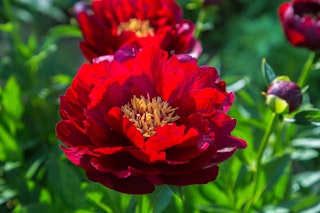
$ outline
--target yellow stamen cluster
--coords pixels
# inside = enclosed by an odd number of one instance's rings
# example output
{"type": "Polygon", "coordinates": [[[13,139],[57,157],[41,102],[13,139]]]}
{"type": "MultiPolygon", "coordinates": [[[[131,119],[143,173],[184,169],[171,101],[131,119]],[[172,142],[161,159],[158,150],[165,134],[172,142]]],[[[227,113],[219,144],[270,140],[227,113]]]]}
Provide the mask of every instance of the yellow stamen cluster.
{"type": "Polygon", "coordinates": [[[117,29],[117,34],[119,35],[124,31],[131,31],[135,33],[137,37],[145,37],[149,35],[153,36],[154,35],[154,31],[150,24],[149,20],[141,20],[133,18],[132,18],[127,22],[120,23],[120,24],[117,29]]]}
{"type": "Polygon", "coordinates": [[[147,98],[142,95],[139,99],[134,95],[130,102],[122,106],[121,109],[124,114],[124,116],[128,117],[130,121],[134,123],[138,130],[142,133],[144,138],[148,138],[156,133],[155,129],[160,126],[164,126],[166,124],[174,122],[180,118],[180,117],[174,114],[178,108],[172,108],[168,102],[164,101],[159,97],[155,97],[150,100],[149,94],[147,98]]]}

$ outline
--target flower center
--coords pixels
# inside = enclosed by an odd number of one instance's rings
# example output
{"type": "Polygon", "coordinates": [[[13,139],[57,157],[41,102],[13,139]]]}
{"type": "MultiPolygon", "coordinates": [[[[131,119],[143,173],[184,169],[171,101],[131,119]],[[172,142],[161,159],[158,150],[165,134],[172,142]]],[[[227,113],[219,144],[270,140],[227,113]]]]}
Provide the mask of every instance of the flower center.
{"type": "Polygon", "coordinates": [[[149,20],[145,20],[145,21],[133,18],[132,18],[127,22],[121,22],[117,29],[117,35],[119,35],[124,31],[131,31],[135,33],[137,37],[145,37],[149,35],[153,36],[154,35],[154,31],[150,24],[149,20]]]}
{"type": "Polygon", "coordinates": [[[155,97],[150,100],[149,94],[147,98],[142,95],[139,99],[134,95],[130,102],[122,106],[121,109],[124,114],[124,116],[128,117],[131,122],[133,122],[137,129],[142,133],[144,138],[148,138],[156,133],[155,129],[160,126],[164,126],[166,124],[174,122],[180,118],[179,116],[175,115],[175,111],[179,108],[172,108],[168,102],[164,101],[159,97],[155,97]]]}

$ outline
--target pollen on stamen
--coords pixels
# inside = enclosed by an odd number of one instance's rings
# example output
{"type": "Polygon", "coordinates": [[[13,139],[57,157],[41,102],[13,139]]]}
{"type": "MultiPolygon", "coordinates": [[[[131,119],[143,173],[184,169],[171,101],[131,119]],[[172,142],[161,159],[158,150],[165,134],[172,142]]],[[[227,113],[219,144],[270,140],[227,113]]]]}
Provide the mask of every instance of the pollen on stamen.
{"type": "Polygon", "coordinates": [[[166,124],[172,123],[176,121],[181,117],[175,115],[175,111],[179,108],[172,108],[168,102],[164,101],[159,97],[155,97],[150,99],[149,94],[146,99],[144,96],[136,97],[134,95],[130,102],[122,106],[121,109],[124,115],[124,116],[128,117],[131,122],[133,122],[137,129],[142,133],[144,138],[148,138],[156,133],[156,128],[163,126],[166,124]]]}
{"type": "Polygon", "coordinates": [[[120,23],[117,29],[117,35],[119,35],[123,32],[126,31],[130,31],[135,33],[137,37],[145,37],[149,35],[154,36],[154,30],[151,26],[149,20],[141,20],[133,18],[131,18],[128,22],[124,22],[120,23]]]}

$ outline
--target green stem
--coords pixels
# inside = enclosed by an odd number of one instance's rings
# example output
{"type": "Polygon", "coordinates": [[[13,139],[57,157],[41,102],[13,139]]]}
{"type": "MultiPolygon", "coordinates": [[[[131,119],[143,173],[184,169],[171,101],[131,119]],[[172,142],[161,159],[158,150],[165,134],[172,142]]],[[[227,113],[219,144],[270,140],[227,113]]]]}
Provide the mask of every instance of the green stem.
{"type": "Polygon", "coordinates": [[[257,168],[258,170],[262,162],[262,159],[263,153],[266,147],[270,134],[272,133],[273,127],[275,123],[277,115],[276,113],[272,113],[271,118],[268,125],[261,142],[259,147],[257,161],[257,168]]]}
{"type": "Polygon", "coordinates": [[[260,196],[258,193],[258,178],[259,174],[262,169],[262,160],[263,154],[265,150],[269,140],[269,138],[271,134],[275,124],[277,120],[277,114],[273,112],[269,121],[269,123],[267,127],[263,137],[260,143],[260,144],[256,160],[256,172],[254,173],[253,182],[254,185],[252,197],[250,198],[249,202],[246,207],[246,212],[250,212],[249,211],[254,203],[256,203],[254,201],[258,200],[260,196]]]}
{"type": "Polygon", "coordinates": [[[297,83],[301,88],[304,87],[308,79],[311,72],[314,59],[316,54],[315,52],[311,52],[303,68],[297,83]]]}

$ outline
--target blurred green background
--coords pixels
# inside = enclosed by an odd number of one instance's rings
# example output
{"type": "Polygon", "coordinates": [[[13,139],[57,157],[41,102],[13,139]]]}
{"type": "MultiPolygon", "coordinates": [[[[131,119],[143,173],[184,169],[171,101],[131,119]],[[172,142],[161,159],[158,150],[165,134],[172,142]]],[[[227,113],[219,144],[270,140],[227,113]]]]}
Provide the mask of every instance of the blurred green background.
{"type": "MultiPolygon", "coordinates": [[[[261,73],[261,61],[264,57],[278,75],[288,75],[292,80],[296,81],[309,54],[308,50],[291,46],[287,41],[281,28],[277,13],[278,6],[285,1],[275,0],[221,0],[222,5],[203,8],[200,0],[178,0],[184,11],[184,17],[196,23],[196,34],[202,43],[203,51],[198,63],[214,66],[219,70],[222,79],[226,81],[229,90],[236,92],[236,100],[229,113],[230,116],[237,119],[237,126],[234,135],[245,139],[248,143],[248,149],[238,151],[234,157],[223,163],[217,180],[209,184],[190,186],[182,189],[164,186],[157,189],[155,193],[145,196],[136,196],[121,194],[108,189],[96,183],[89,182],[81,169],[71,164],[62,154],[55,133],[55,125],[59,120],[59,96],[63,94],[80,66],[85,60],[80,51],[78,44],[82,36],[72,15],[72,6],[77,0],[1,0],[0,5],[0,212],[25,212],[29,213],[72,212],[82,213],[95,212],[225,212],[320,212],[320,162],[319,158],[320,142],[320,128],[316,126],[298,126],[279,121],[269,139],[263,158],[262,170],[257,170],[257,152],[271,114],[265,105],[262,91],[266,91],[267,86],[261,73]],[[256,189],[253,183],[255,176],[258,184],[256,189]]],[[[304,97],[304,107],[319,107],[320,74],[319,67],[310,75],[308,92],[304,97]]]]}

